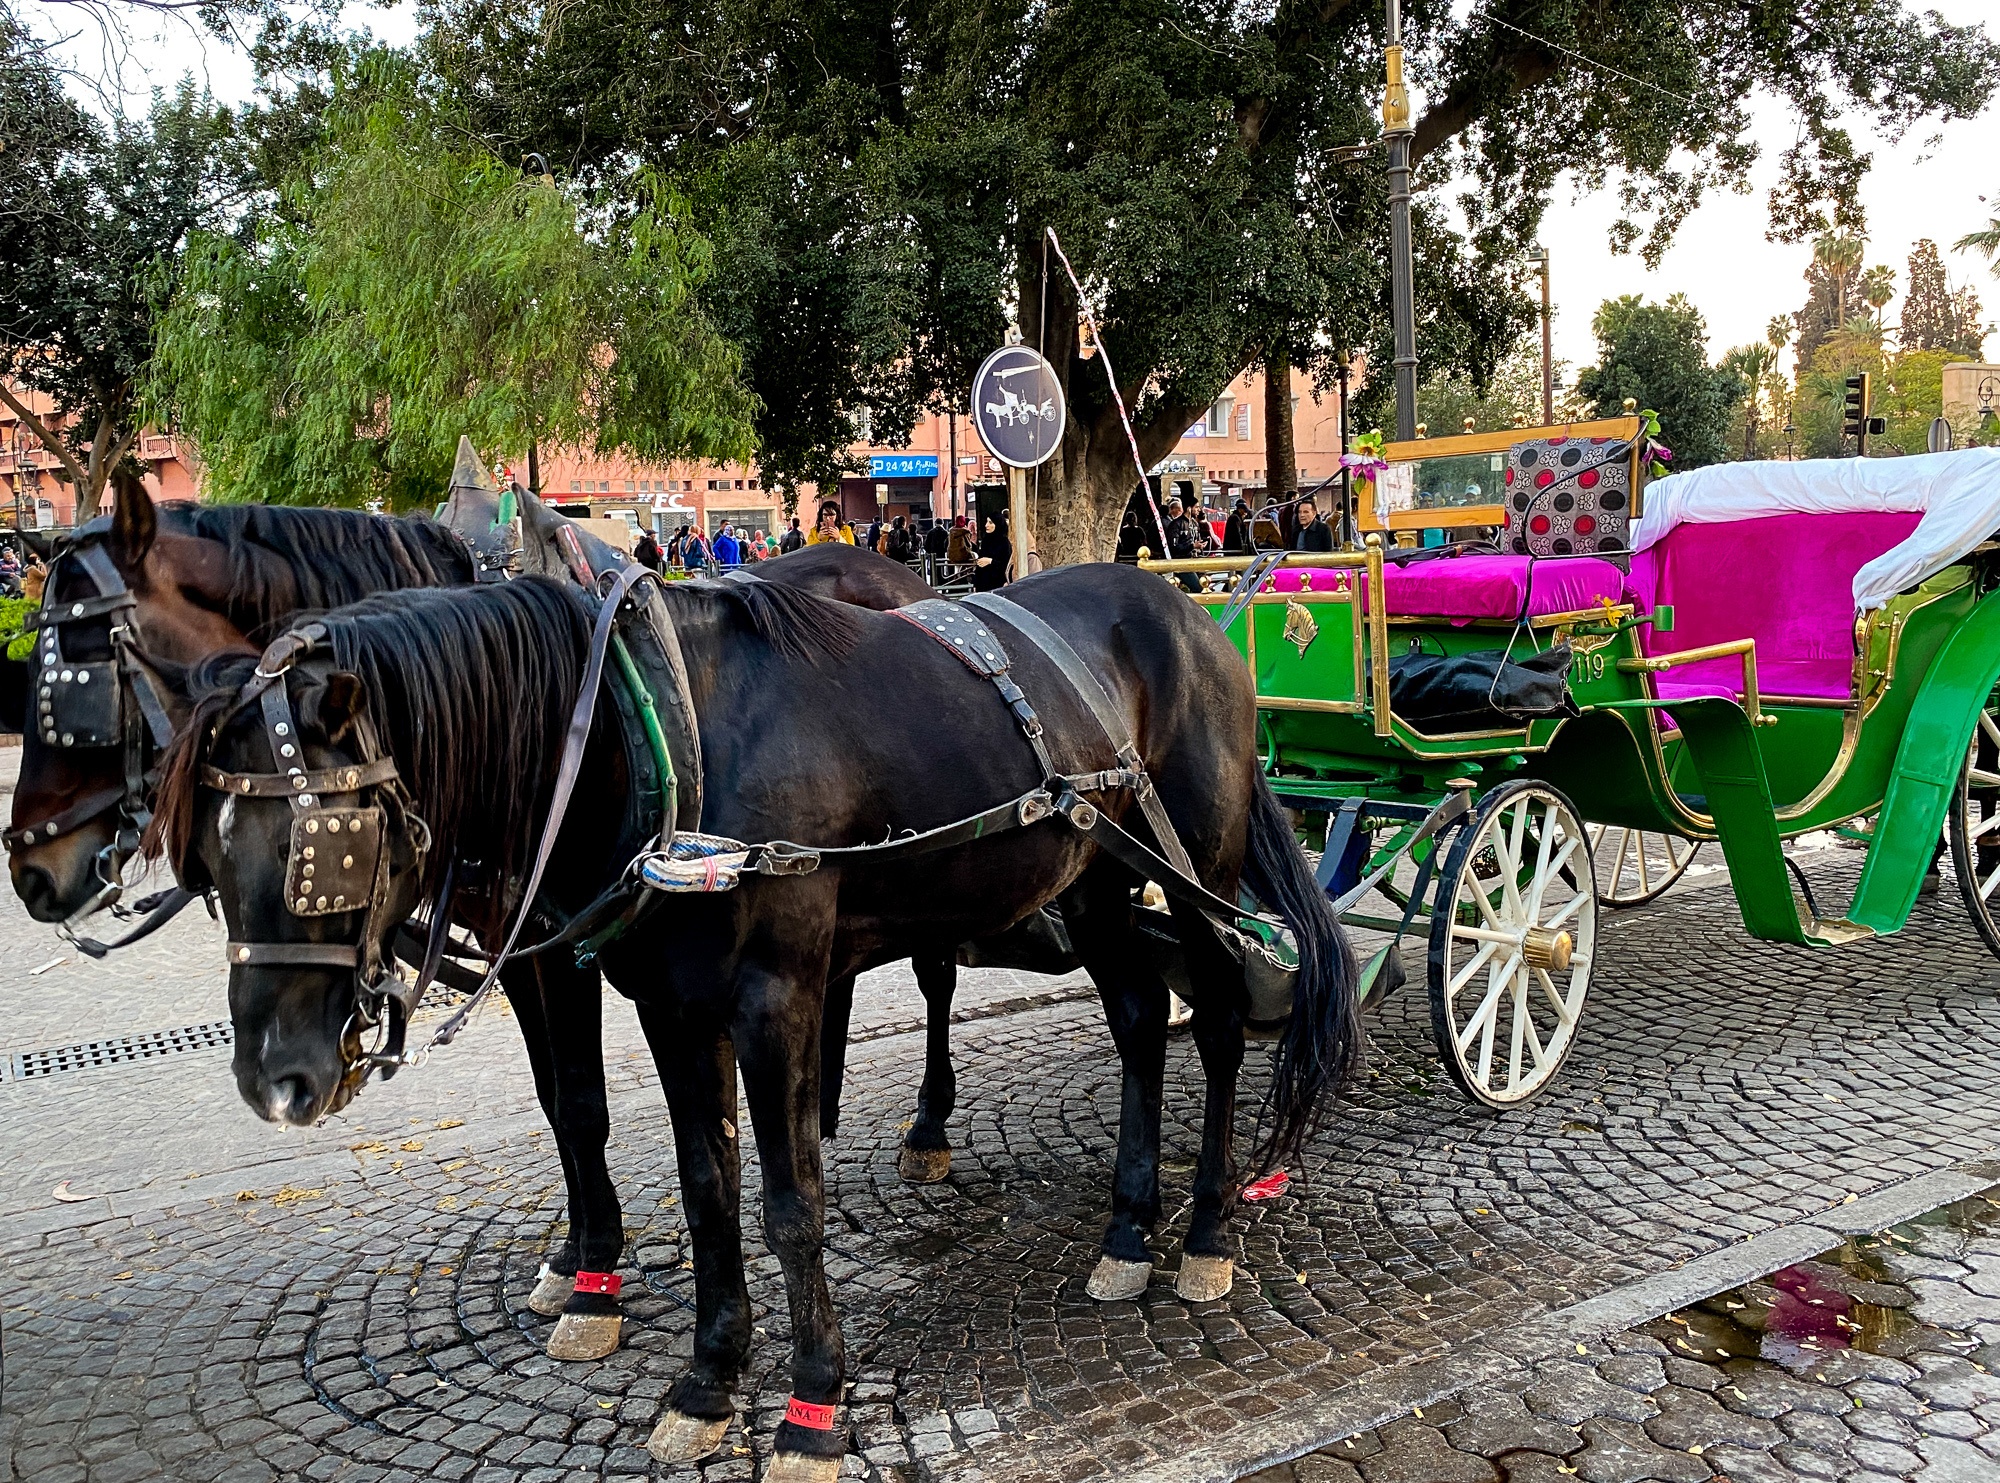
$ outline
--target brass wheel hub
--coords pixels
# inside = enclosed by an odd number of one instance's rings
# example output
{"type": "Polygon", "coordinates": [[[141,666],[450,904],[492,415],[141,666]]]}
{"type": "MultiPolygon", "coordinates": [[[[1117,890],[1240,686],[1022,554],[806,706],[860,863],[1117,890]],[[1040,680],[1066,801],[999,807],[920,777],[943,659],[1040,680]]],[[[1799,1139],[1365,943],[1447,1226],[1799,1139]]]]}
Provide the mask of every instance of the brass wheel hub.
{"type": "Polygon", "coordinates": [[[1567,930],[1537,927],[1527,929],[1522,938],[1522,959],[1531,967],[1547,971],[1560,971],[1569,968],[1573,947],[1573,939],[1567,930]]]}

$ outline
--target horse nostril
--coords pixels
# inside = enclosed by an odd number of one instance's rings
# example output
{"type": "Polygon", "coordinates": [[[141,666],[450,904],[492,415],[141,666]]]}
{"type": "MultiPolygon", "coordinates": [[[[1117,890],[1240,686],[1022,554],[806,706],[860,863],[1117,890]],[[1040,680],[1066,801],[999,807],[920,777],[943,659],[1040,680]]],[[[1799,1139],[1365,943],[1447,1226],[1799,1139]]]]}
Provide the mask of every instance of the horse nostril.
{"type": "Polygon", "coordinates": [[[43,922],[61,920],[64,915],[56,898],[57,893],[53,877],[41,867],[16,863],[14,871],[15,890],[33,919],[43,922]]]}
{"type": "Polygon", "coordinates": [[[264,1112],[269,1121],[297,1124],[311,1121],[317,1098],[308,1078],[295,1074],[275,1078],[268,1083],[264,1112]]]}

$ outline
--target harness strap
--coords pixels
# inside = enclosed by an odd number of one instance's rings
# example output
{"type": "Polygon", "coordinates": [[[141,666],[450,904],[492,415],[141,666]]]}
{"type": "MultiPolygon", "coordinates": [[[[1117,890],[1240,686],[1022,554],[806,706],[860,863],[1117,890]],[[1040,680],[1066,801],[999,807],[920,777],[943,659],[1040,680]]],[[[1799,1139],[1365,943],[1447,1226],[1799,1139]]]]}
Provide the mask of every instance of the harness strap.
{"type": "MultiPolygon", "coordinates": [[[[93,598],[78,600],[63,604],[59,611],[46,604],[27,615],[22,624],[22,633],[52,629],[71,622],[78,622],[136,606],[136,598],[119,583],[120,590],[93,598]]],[[[81,547],[75,554],[81,562],[84,553],[81,547]]],[[[99,575],[92,570],[93,577],[99,575]]]]}
{"type": "Polygon", "coordinates": [[[1056,811],[1075,828],[1129,868],[1160,885],[1163,892],[1222,922],[1253,921],[1275,928],[1285,927],[1281,919],[1247,910],[1212,893],[1191,876],[1182,872],[1087,801],[1067,792],[1056,799],[1056,811]]]}
{"type": "Polygon", "coordinates": [[[227,945],[227,957],[231,966],[288,966],[357,969],[361,948],[354,944],[272,942],[252,943],[231,941],[227,945]]]}
{"type": "MultiPolygon", "coordinates": [[[[1100,680],[1084,663],[1071,645],[1051,625],[1021,605],[992,592],[965,598],[965,605],[979,607],[1006,621],[1040,649],[1054,662],[1079,697],[1085,702],[1112,745],[1122,765],[1146,779],[1144,765],[1119,710],[1100,680]]],[[[1177,873],[1193,880],[1193,866],[1149,778],[1137,792],[1138,803],[1163,855],[1177,873]]]]}
{"type": "Polygon", "coordinates": [[[32,845],[72,831],[79,825],[119,806],[124,800],[123,784],[97,790],[45,821],[19,829],[8,829],[0,833],[0,839],[10,851],[20,844],[32,845]]]}
{"type": "Polygon", "coordinates": [[[924,599],[890,611],[890,615],[903,621],[932,639],[978,676],[993,683],[1035,755],[1044,779],[1054,779],[1058,772],[1046,744],[1043,727],[1031,703],[1009,673],[1012,663],[1003,645],[981,621],[964,611],[962,605],[941,599],[924,599]]]}
{"type": "Polygon", "coordinates": [[[71,934],[69,940],[88,957],[99,960],[112,951],[135,943],[152,934],[180,913],[199,893],[177,886],[170,890],[149,909],[134,928],[114,941],[106,943],[93,938],[71,934]]]}
{"type": "MultiPolygon", "coordinates": [[[[368,763],[309,771],[299,767],[281,774],[226,773],[204,763],[201,781],[211,789],[229,794],[265,798],[347,793],[394,780],[399,776],[393,759],[384,756],[368,763]]],[[[288,718],[278,723],[287,727],[286,736],[295,730],[288,718]]],[[[279,758],[281,767],[290,759],[279,758]]],[[[267,690],[267,698],[278,692],[267,690]]]]}
{"type": "Polygon", "coordinates": [[[1036,822],[1050,816],[1055,810],[1054,795],[1044,786],[983,812],[936,828],[869,845],[830,847],[813,847],[782,840],[750,846],[745,868],[769,875],[808,875],[825,863],[838,863],[845,859],[865,857],[872,862],[942,849],[1036,822]]]}

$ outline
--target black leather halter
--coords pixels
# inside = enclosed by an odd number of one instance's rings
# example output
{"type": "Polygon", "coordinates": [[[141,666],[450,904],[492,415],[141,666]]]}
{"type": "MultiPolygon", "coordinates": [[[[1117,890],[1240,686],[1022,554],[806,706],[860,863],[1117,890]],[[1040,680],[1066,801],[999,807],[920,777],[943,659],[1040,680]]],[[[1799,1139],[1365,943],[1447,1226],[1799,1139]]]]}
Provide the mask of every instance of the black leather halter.
{"type": "Polygon", "coordinates": [[[424,982],[399,979],[383,956],[392,838],[406,836],[419,857],[431,848],[430,830],[413,810],[393,759],[385,755],[371,723],[363,716],[354,725],[359,762],[310,770],[286,685],[289,671],[327,636],[324,624],[310,623],[273,641],[229,711],[215,725],[216,734],[247,707],[256,703],[277,772],[228,772],[203,764],[202,785],[234,799],[284,800],[293,814],[283,893],[286,910],[301,919],[362,913],[360,933],[353,942],[229,941],[226,955],[232,967],[310,967],[348,970],[355,975],[356,1007],[351,1026],[361,1032],[387,1024],[385,1044],[361,1052],[347,1067],[348,1076],[362,1076],[379,1063],[397,1064],[405,1031],[424,982]]]}
{"type": "MultiPolygon", "coordinates": [[[[95,540],[67,546],[51,565],[40,608],[29,616],[23,629],[35,635],[28,723],[47,746],[68,750],[122,749],[122,778],[116,787],[100,789],[52,816],[25,827],[0,831],[6,850],[45,843],[109,812],[116,815],[114,842],[99,852],[95,867],[100,886],[87,903],[62,924],[62,932],[87,950],[103,946],[75,936],[76,923],[118,900],[123,891],[121,868],[137,851],[150,818],[148,746],[163,751],[173,736],[171,723],[142,652],[134,597],[111,555],[95,540]],[[79,662],[66,653],[65,626],[102,619],[109,621],[110,660],[79,662]],[[57,568],[64,559],[76,562],[96,588],[93,597],[57,599],[57,568]]],[[[189,898],[172,901],[175,912],[189,898]]]]}

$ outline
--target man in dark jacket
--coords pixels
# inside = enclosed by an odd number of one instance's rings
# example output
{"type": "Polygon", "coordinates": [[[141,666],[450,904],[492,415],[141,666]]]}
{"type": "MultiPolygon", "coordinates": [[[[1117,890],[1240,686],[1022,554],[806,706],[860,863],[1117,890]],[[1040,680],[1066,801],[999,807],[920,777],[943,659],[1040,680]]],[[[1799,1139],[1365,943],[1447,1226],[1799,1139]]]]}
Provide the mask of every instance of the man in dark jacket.
{"type": "Polygon", "coordinates": [[[643,531],[633,550],[634,559],[652,571],[659,571],[662,564],[662,555],[660,547],[651,531],[643,531]]]}
{"type": "Polygon", "coordinates": [[[806,543],[799,518],[793,518],[779,542],[779,553],[786,554],[801,549],[806,543]]]}
{"type": "Polygon", "coordinates": [[[1226,523],[1223,538],[1223,554],[1230,556],[1251,555],[1251,513],[1247,502],[1239,498],[1235,503],[1226,523]]]}
{"type": "Polygon", "coordinates": [[[923,549],[930,557],[941,559],[946,556],[949,543],[949,528],[943,521],[933,519],[923,539],[923,549]]]}
{"type": "Polygon", "coordinates": [[[1174,559],[1191,559],[1195,554],[1195,540],[1192,525],[1179,500],[1175,498],[1168,500],[1166,508],[1166,537],[1169,556],[1174,559]]]}
{"type": "Polygon", "coordinates": [[[1295,551],[1331,553],[1335,548],[1331,527],[1319,518],[1315,501],[1309,496],[1299,500],[1297,507],[1297,526],[1290,543],[1290,549],[1295,551]]]}

